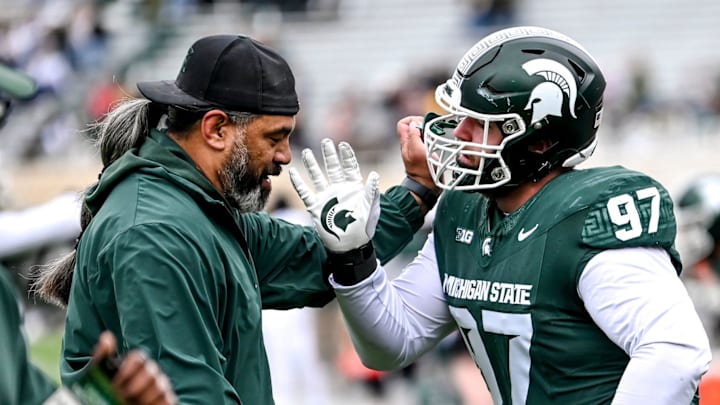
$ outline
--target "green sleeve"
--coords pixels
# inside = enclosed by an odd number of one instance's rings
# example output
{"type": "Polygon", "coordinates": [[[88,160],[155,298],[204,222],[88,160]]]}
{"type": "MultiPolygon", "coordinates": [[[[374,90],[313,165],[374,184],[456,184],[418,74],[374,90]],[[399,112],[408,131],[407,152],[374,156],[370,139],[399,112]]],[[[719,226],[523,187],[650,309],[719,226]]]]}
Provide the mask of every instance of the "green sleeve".
{"type": "Polygon", "coordinates": [[[0,369],[0,404],[15,405],[25,405],[42,404],[52,393],[56,387],[47,376],[30,363],[29,354],[24,336],[21,331],[21,318],[16,299],[16,294],[5,268],[0,267],[0,358],[2,362],[0,369]]]}
{"type": "Polygon", "coordinates": [[[112,269],[112,289],[115,295],[119,325],[119,348],[144,348],[171,380],[181,403],[213,404],[240,403],[240,399],[234,387],[224,376],[226,355],[223,351],[223,336],[218,324],[223,306],[221,297],[229,292],[217,290],[223,282],[215,262],[194,239],[180,230],[170,226],[149,224],[136,226],[120,234],[101,254],[99,261],[101,267],[112,269]]]}
{"type": "Polygon", "coordinates": [[[660,247],[668,252],[679,275],[682,266],[678,252],[674,248],[677,227],[674,212],[674,204],[668,192],[661,184],[646,176],[629,171],[623,171],[624,176],[618,175],[603,188],[594,204],[589,207],[582,232],[583,243],[597,249],[614,249],[630,247],[660,247]]]}
{"type": "Polygon", "coordinates": [[[259,280],[263,309],[287,309],[307,306],[318,307],[325,305],[335,297],[321,269],[327,257],[321,240],[312,226],[301,226],[279,219],[273,218],[266,213],[244,215],[242,223],[259,280]]]}
{"type": "MultiPolygon", "coordinates": [[[[327,282],[327,276],[321,270],[327,256],[322,242],[313,227],[305,227],[274,219],[265,213],[244,215],[242,222],[244,232],[247,237],[249,248],[252,253],[261,288],[263,309],[283,309],[307,306],[323,306],[334,298],[334,294],[327,282]]],[[[415,232],[422,226],[424,219],[421,209],[410,193],[404,187],[394,187],[381,196],[381,214],[375,236],[373,240],[378,258],[384,264],[401,252],[413,239],[415,232]]]]}
{"type": "Polygon", "coordinates": [[[406,188],[399,186],[394,186],[381,196],[381,214],[373,241],[378,259],[384,264],[388,262],[400,253],[412,241],[415,234],[424,223],[424,215],[416,200],[406,188]]]}

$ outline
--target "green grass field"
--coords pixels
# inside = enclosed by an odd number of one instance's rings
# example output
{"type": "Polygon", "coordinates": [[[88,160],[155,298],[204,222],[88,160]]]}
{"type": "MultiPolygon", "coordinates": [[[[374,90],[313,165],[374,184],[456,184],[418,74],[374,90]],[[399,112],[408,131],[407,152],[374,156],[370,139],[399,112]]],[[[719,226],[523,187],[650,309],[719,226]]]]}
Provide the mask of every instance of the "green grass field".
{"type": "Polygon", "coordinates": [[[62,338],[62,332],[59,331],[46,335],[30,345],[30,356],[33,363],[42,370],[58,384],[60,383],[59,370],[59,363],[62,338]]]}

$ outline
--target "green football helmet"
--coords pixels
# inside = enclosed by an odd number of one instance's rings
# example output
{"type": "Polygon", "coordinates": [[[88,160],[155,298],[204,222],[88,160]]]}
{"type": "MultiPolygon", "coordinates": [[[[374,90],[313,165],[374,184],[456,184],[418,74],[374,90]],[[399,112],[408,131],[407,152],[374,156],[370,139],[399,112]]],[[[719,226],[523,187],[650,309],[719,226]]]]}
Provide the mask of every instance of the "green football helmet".
{"type": "Polygon", "coordinates": [[[720,174],[708,173],[697,177],[687,185],[686,189],[681,193],[677,204],[678,216],[682,217],[683,225],[695,225],[701,228],[711,236],[715,244],[720,244],[720,174]]]}
{"type": "Polygon", "coordinates": [[[453,76],[435,89],[435,99],[449,114],[426,120],[423,131],[428,163],[435,182],[440,188],[471,191],[511,187],[541,178],[558,165],[572,167],[586,160],[593,152],[597,144],[596,133],[602,117],[602,102],[606,82],[594,58],[575,41],[560,33],[539,27],[514,27],[490,34],[475,44],[461,59],[453,76]],[[454,128],[465,118],[476,119],[485,126],[484,143],[460,141],[454,135],[454,128]],[[500,145],[487,145],[488,130],[491,123],[497,123],[503,135],[500,145]],[[473,155],[481,159],[478,168],[463,167],[456,161],[461,154],[473,155]],[[538,141],[550,146],[541,153],[529,151],[538,141]]]}
{"type": "Polygon", "coordinates": [[[696,177],[689,182],[678,196],[675,206],[677,221],[677,227],[676,248],[679,252],[684,264],[691,267],[699,261],[707,257],[720,242],[720,173],[708,173],[696,177]]]}

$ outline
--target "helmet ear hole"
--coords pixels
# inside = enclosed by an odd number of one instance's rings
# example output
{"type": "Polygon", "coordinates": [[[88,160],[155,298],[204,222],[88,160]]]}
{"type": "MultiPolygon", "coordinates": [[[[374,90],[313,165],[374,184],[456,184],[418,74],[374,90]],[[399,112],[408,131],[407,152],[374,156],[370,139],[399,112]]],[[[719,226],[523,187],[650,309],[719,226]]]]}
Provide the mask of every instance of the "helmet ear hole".
{"type": "Polygon", "coordinates": [[[524,128],[519,119],[515,118],[511,118],[504,121],[501,125],[501,130],[504,136],[510,136],[515,134],[519,132],[523,132],[524,128]]]}
{"type": "Polygon", "coordinates": [[[557,144],[557,141],[554,141],[546,137],[543,137],[537,141],[532,143],[528,145],[528,151],[532,153],[542,154],[546,152],[551,148],[557,144]]]}

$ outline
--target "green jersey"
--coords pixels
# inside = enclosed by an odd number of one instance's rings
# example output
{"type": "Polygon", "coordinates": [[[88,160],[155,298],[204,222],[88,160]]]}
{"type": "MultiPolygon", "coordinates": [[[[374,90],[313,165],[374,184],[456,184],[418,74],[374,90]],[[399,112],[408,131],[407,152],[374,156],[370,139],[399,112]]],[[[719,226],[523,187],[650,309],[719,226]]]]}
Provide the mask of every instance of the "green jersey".
{"type": "Polygon", "coordinates": [[[592,320],[578,294],[577,286],[584,267],[595,255],[604,250],[631,247],[659,247],[667,250],[676,269],[680,269],[679,257],[673,247],[676,229],[672,202],[666,190],[658,183],[645,175],[619,167],[573,170],[555,178],[518,210],[505,217],[488,199],[477,193],[451,192],[445,194],[437,207],[437,217],[443,219],[434,223],[435,249],[444,295],[468,347],[482,372],[496,403],[509,404],[610,404],[630,357],[608,338],[592,320]]]}

